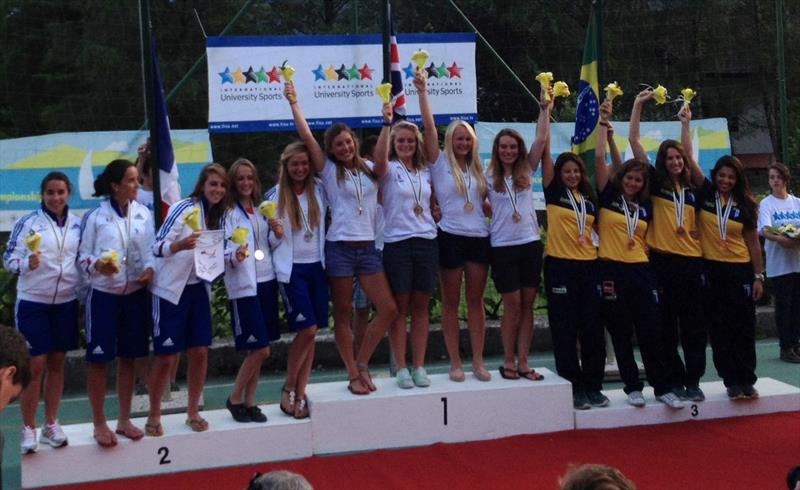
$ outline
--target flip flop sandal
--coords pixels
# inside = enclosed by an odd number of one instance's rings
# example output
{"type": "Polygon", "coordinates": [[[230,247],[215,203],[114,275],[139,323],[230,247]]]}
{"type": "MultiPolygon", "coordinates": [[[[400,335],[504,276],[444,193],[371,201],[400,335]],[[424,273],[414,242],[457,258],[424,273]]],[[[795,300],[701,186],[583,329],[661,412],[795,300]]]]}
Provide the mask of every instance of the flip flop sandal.
{"type": "Polygon", "coordinates": [[[192,431],[197,432],[203,432],[208,430],[208,422],[202,418],[196,419],[186,419],[185,424],[190,427],[192,431]]]}
{"type": "Polygon", "coordinates": [[[357,366],[362,382],[371,392],[377,389],[373,382],[367,366],[362,364],[357,366]]]}
{"type": "Polygon", "coordinates": [[[163,426],[159,423],[145,423],[145,434],[149,437],[160,437],[164,435],[163,426]]]}
{"type": "Polygon", "coordinates": [[[348,389],[352,394],[357,395],[367,395],[371,392],[364,382],[360,375],[349,380],[348,389]],[[354,389],[353,384],[357,382],[361,383],[365,391],[354,389]]]}
{"type": "Polygon", "coordinates": [[[544,375],[541,374],[532,369],[528,371],[517,371],[518,375],[523,378],[534,381],[540,381],[544,379],[544,375]]]}
{"type": "Polygon", "coordinates": [[[136,428],[133,429],[137,429],[135,432],[131,433],[123,429],[119,428],[115,430],[115,433],[122,436],[134,441],[138,440],[143,438],[144,433],[136,428]]]}
{"type": "Polygon", "coordinates": [[[117,441],[113,434],[114,433],[111,433],[108,440],[106,441],[102,440],[99,438],[97,433],[94,433],[93,436],[96,441],[101,447],[108,448],[113,447],[117,445],[117,441]]]}
{"type": "Polygon", "coordinates": [[[502,378],[509,380],[519,380],[521,373],[512,368],[506,368],[503,366],[499,366],[499,372],[502,378]]]}
{"type": "Polygon", "coordinates": [[[280,410],[285,414],[289,416],[294,416],[294,409],[296,401],[296,394],[294,390],[288,390],[284,384],[282,389],[282,393],[286,393],[288,395],[289,407],[288,409],[284,407],[282,399],[279,405],[280,410]]]}
{"type": "Polygon", "coordinates": [[[295,419],[304,419],[310,417],[310,412],[307,404],[307,400],[304,396],[304,398],[300,399],[297,406],[294,416],[295,419]]]}

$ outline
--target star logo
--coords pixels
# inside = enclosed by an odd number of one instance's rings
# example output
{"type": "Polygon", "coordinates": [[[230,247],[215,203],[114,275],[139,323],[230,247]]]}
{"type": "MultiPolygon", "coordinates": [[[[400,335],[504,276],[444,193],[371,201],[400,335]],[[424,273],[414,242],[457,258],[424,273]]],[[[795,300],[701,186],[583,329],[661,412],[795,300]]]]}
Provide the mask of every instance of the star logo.
{"type": "Polygon", "coordinates": [[[245,78],[246,82],[244,83],[257,83],[257,76],[255,71],[254,71],[252,66],[250,66],[248,71],[244,73],[245,78]]]}
{"type": "Polygon", "coordinates": [[[428,73],[428,78],[439,78],[439,75],[437,70],[436,67],[432,61],[431,63],[426,69],[427,75],[428,73]]]}
{"type": "Polygon", "coordinates": [[[323,69],[321,64],[319,64],[317,68],[313,70],[312,71],[315,77],[315,81],[322,80],[322,81],[326,80],[325,72],[323,69]]]}
{"type": "Polygon", "coordinates": [[[403,68],[402,69],[405,75],[406,79],[415,77],[415,70],[414,66],[410,61],[407,66],[403,68]]]}
{"type": "Polygon", "coordinates": [[[349,80],[359,80],[360,78],[360,73],[355,64],[353,64],[350,68],[346,70],[347,75],[349,80]]]}
{"type": "Polygon", "coordinates": [[[452,65],[446,69],[448,70],[450,79],[451,78],[455,78],[456,77],[461,78],[461,74],[462,68],[457,66],[456,62],[454,61],[452,65]]]}
{"type": "Polygon", "coordinates": [[[337,81],[345,80],[349,80],[347,70],[343,64],[342,64],[339,69],[335,70],[335,71],[338,76],[337,81]]]}
{"type": "Polygon", "coordinates": [[[439,78],[449,78],[449,74],[448,70],[443,62],[442,62],[440,66],[436,68],[439,78]]]}
{"type": "Polygon", "coordinates": [[[243,73],[240,67],[237,67],[236,72],[235,70],[232,74],[234,82],[234,83],[238,84],[242,84],[246,83],[246,81],[243,73]]]}
{"type": "Polygon", "coordinates": [[[224,71],[217,74],[221,77],[221,84],[229,83],[233,83],[233,79],[229,67],[226,67],[224,71]]]}
{"type": "Polygon", "coordinates": [[[262,65],[259,71],[255,73],[257,78],[257,83],[268,83],[268,79],[267,74],[264,67],[262,65]]]}
{"type": "Polygon", "coordinates": [[[365,80],[367,79],[372,80],[372,74],[375,70],[369,68],[367,64],[365,63],[364,67],[359,70],[358,70],[360,77],[361,80],[365,80]]]}
{"type": "Polygon", "coordinates": [[[269,78],[269,83],[275,82],[276,83],[280,83],[280,73],[278,69],[274,66],[272,68],[267,74],[269,78]]]}
{"type": "Polygon", "coordinates": [[[326,80],[337,80],[337,73],[333,65],[328,65],[330,66],[326,69],[324,71],[326,78],[326,80]]]}

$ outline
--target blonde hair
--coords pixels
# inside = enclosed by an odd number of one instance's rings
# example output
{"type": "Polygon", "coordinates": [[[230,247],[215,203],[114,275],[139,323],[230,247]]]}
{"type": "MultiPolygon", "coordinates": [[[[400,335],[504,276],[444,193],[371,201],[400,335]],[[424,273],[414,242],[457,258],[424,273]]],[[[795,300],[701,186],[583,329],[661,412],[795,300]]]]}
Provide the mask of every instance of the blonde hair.
{"type": "Polygon", "coordinates": [[[240,196],[236,187],[236,173],[240,167],[246,167],[252,169],[254,180],[253,190],[250,198],[253,205],[257,205],[262,197],[262,189],[260,180],[258,176],[258,172],[254,164],[249,160],[245,158],[237,158],[228,170],[228,191],[226,196],[227,200],[226,207],[231,208],[235,207],[242,196],[240,196]]]}
{"type": "Polygon", "coordinates": [[[462,195],[466,195],[466,185],[459,165],[453,149],[453,140],[455,131],[459,127],[464,127],[472,139],[472,149],[467,161],[468,170],[477,183],[479,195],[485,196],[487,188],[486,180],[482,167],[478,149],[478,141],[475,133],[473,129],[469,124],[462,120],[457,120],[450,123],[446,131],[444,141],[444,151],[450,165],[451,170],[456,186],[462,195]]]}
{"type": "Polygon", "coordinates": [[[504,136],[510,137],[514,139],[518,146],[518,153],[517,158],[513,164],[512,169],[513,186],[516,191],[521,191],[530,188],[531,184],[530,167],[527,161],[527,154],[524,141],[522,137],[516,130],[509,128],[503,128],[496,136],[494,140],[489,167],[489,171],[493,179],[493,191],[500,193],[507,192],[503,181],[504,177],[503,166],[499,158],[499,146],[500,138],[504,136]]]}
{"type": "Polygon", "coordinates": [[[390,159],[399,160],[395,150],[395,140],[397,132],[401,130],[410,130],[414,136],[416,143],[416,148],[412,158],[412,166],[416,169],[420,169],[424,168],[426,164],[426,160],[424,152],[424,147],[422,134],[417,125],[409,121],[401,120],[392,127],[390,139],[390,159]]]}
{"type": "MultiPolygon", "coordinates": [[[[288,170],[288,163],[294,157],[304,153],[309,154],[308,148],[304,143],[297,141],[287,145],[280,156],[279,165],[279,185],[278,208],[280,214],[288,216],[293,230],[301,230],[303,226],[299,200],[294,190],[288,170]]],[[[308,222],[311,229],[317,228],[321,221],[321,209],[316,197],[316,184],[313,172],[309,161],[309,171],[304,182],[304,186],[308,201],[308,222]]]]}

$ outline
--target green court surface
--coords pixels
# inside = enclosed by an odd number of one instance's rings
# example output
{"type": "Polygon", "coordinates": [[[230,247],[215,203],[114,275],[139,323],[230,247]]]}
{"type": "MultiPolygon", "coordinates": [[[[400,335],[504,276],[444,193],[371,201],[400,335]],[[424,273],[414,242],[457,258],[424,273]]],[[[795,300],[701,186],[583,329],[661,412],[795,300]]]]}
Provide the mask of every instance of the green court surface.
{"type": "MultiPolygon", "coordinates": [[[[20,457],[18,449],[21,420],[18,404],[14,404],[6,409],[0,416],[0,428],[5,436],[5,448],[3,452],[2,471],[2,489],[16,489],[20,487],[20,457]]],[[[757,374],[761,377],[769,377],[800,387],[800,364],[790,364],[778,360],[778,344],[775,338],[758,341],[757,346],[758,367],[757,374]]],[[[61,406],[59,417],[62,425],[91,422],[91,416],[88,399],[84,393],[66,395],[61,406]]],[[[205,409],[219,409],[223,407],[233,385],[233,378],[215,378],[207,381],[204,392],[205,409]]],[[[275,403],[279,401],[284,372],[262,374],[257,397],[260,404],[275,403]]],[[[344,370],[313,371],[311,383],[337,381],[346,382],[347,376],[344,370]]],[[[533,354],[530,359],[530,365],[536,367],[545,367],[555,372],[554,360],[551,352],[533,354]]],[[[707,371],[702,382],[720,380],[713,366],[710,347],[707,351],[707,371]]],[[[430,374],[448,373],[448,364],[442,361],[429,363],[426,367],[430,374]]],[[[106,401],[106,412],[109,419],[114,419],[117,413],[116,400],[112,392],[106,401]]],[[[487,358],[487,367],[497,376],[497,367],[503,362],[500,357],[487,358]]],[[[389,377],[388,366],[374,366],[372,370],[375,377],[389,377]]],[[[604,389],[618,389],[622,387],[622,383],[604,383],[604,389]]],[[[39,423],[41,423],[42,407],[40,403],[39,423]]],[[[469,365],[467,360],[465,366],[469,365]]]]}

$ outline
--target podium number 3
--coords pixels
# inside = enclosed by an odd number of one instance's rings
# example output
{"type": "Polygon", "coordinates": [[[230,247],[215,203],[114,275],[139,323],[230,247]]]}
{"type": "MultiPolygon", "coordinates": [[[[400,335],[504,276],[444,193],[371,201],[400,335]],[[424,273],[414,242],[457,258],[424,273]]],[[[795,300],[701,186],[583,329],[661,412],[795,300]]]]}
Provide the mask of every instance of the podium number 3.
{"type": "Polygon", "coordinates": [[[160,465],[170,464],[172,460],[168,459],[169,449],[166,447],[160,447],[157,452],[157,454],[161,455],[161,458],[159,462],[160,465]]]}
{"type": "Polygon", "coordinates": [[[443,405],[443,423],[445,426],[448,425],[448,421],[447,402],[447,397],[443,397],[442,396],[441,401],[443,405]]]}

